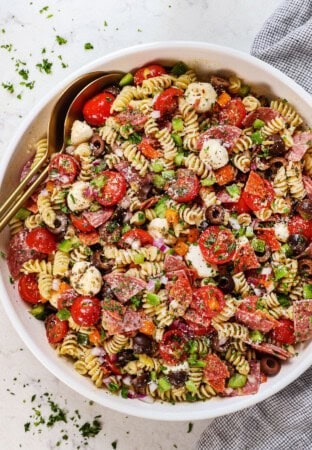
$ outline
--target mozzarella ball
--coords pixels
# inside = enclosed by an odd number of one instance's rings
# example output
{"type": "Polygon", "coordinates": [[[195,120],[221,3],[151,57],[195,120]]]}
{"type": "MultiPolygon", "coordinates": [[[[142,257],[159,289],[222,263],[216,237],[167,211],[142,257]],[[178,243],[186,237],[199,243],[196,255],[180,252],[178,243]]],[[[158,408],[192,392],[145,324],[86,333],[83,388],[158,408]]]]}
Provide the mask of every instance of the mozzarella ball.
{"type": "Polygon", "coordinates": [[[72,273],[70,278],[71,284],[75,290],[77,292],[82,295],[93,296],[100,292],[102,285],[102,276],[99,270],[89,262],[80,261],[82,262],[76,262],[72,268],[72,273]]]}
{"type": "Polygon", "coordinates": [[[199,278],[207,278],[211,277],[216,276],[217,270],[215,266],[211,265],[204,259],[200,249],[198,245],[191,244],[189,247],[188,253],[185,256],[185,258],[197,272],[199,278]]]}
{"type": "Polygon", "coordinates": [[[85,122],[83,122],[79,120],[75,120],[72,126],[71,133],[71,143],[72,145],[76,145],[89,141],[93,134],[92,128],[85,122]]]}
{"type": "Polygon", "coordinates": [[[169,226],[167,220],[164,218],[155,218],[149,223],[148,227],[148,231],[154,239],[160,238],[164,238],[167,234],[169,230],[169,226]]]}
{"type": "Polygon", "coordinates": [[[193,107],[195,111],[199,113],[203,113],[209,111],[215,102],[217,98],[217,94],[213,87],[210,83],[198,82],[194,83],[190,83],[187,88],[184,95],[187,102],[189,104],[193,107]]]}
{"type": "Polygon", "coordinates": [[[208,139],[204,141],[202,149],[200,152],[199,156],[201,160],[208,164],[211,168],[215,170],[220,168],[226,165],[229,161],[229,156],[226,148],[222,145],[220,140],[216,139],[208,139]]]}
{"type": "Polygon", "coordinates": [[[69,190],[67,197],[67,205],[71,211],[81,211],[86,209],[90,207],[92,199],[86,196],[86,192],[89,188],[89,184],[87,182],[79,181],[73,184],[69,190]]]}
{"type": "Polygon", "coordinates": [[[287,242],[287,241],[289,237],[288,225],[284,223],[276,223],[274,226],[275,235],[277,239],[281,242],[287,242]]]}

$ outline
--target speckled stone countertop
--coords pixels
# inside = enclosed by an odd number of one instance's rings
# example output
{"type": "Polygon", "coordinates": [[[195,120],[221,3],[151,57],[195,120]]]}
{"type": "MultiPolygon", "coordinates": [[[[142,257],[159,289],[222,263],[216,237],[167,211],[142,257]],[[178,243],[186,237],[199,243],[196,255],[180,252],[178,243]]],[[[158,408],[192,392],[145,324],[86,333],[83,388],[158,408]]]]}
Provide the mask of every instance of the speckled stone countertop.
{"type": "MultiPolygon", "coordinates": [[[[264,21],[279,4],[281,0],[264,0],[257,2],[250,0],[114,0],[32,0],[1,0],[0,8],[0,157],[4,154],[9,141],[23,119],[35,104],[58,82],[84,64],[112,51],[141,43],[170,40],[195,40],[224,45],[248,52],[254,37],[264,21]]],[[[115,448],[122,450],[191,449],[209,421],[169,423],[128,417],[90,402],[63,384],[43,367],[18,336],[0,304],[0,417],[0,449],[13,450],[21,448],[28,449],[78,449],[103,450],[115,448]],[[88,422],[92,423],[97,415],[103,429],[94,437],[84,438],[82,425],[88,422]],[[58,414],[52,411],[54,404],[66,411],[67,424],[63,421],[57,422],[53,427],[49,426],[49,416],[58,414]]]]}

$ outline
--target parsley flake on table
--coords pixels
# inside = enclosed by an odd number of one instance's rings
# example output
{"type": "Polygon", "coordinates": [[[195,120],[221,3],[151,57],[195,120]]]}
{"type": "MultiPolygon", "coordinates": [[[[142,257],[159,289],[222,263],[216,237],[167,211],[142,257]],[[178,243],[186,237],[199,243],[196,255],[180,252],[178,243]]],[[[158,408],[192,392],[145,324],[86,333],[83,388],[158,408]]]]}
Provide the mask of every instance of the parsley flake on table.
{"type": "Polygon", "coordinates": [[[85,43],[84,45],[84,49],[86,50],[89,50],[94,49],[94,48],[92,44],[88,42],[89,43],[85,43]]]}
{"type": "Polygon", "coordinates": [[[44,71],[47,74],[49,74],[53,71],[51,70],[53,63],[44,58],[41,63],[36,64],[36,66],[39,70],[39,71],[43,73],[44,71]]]}
{"type": "Polygon", "coordinates": [[[114,449],[118,448],[117,447],[118,440],[116,440],[111,443],[111,444],[113,448],[114,449]]]}
{"type": "Polygon", "coordinates": [[[7,91],[13,94],[14,92],[14,87],[12,83],[2,83],[2,87],[7,90],[9,90],[7,91]]]}
{"type": "Polygon", "coordinates": [[[56,41],[57,41],[59,45],[65,45],[67,42],[68,41],[64,38],[58,35],[56,37],[56,41]]]}

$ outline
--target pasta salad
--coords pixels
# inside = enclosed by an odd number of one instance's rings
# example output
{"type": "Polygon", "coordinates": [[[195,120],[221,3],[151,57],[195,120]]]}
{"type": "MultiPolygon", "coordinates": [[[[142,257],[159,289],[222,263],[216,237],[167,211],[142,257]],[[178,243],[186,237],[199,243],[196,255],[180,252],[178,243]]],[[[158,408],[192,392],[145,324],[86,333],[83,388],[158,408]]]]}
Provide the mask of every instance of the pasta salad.
{"type": "MultiPolygon", "coordinates": [[[[295,344],[310,339],[312,332],[312,245],[312,134],[294,108],[284,99],[271,99],[257,94],[237,76],[225,77],[208,74],[199,81],[194,70],[179,62],[172,67],[152,64],[125,75],[118,85],[111,85],[84,104],[80,119],[74,122],[66,152],[52,156],[47,180],[11,221],[8,264],[22,300],[33,305],[29,313],[44,322],[48,341],[59,355],[72,361],[75,370],[91,379],[95,385],[125,398],[156,399],[172,402],[205,400],[215,396],[255,395],[262,383],[279,372],[282,363],[295,355],[295,344]]],[[[23,169],[22,178],[47,149],[47,139],[41,139],[36,146],[36,153],[23,169]]]]}

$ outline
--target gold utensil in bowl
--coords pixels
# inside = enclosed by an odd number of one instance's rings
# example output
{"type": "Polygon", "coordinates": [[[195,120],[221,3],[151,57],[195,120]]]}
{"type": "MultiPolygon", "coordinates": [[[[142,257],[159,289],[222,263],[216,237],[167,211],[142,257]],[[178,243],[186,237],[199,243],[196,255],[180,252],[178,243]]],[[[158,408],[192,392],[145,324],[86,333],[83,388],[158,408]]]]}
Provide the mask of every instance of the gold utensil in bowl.
{"type": "Polygon", "coordinates": [[[64,152],[73,122],[82,117],[82,107],[87,100],[98,93],[105,87],[119,81],[124,74],[121,72],[108,73],[100,72],[93,72],[82,76],[77,79],[62,93],[54,107],[51,115],[48,127],[48,147],[45,155],[28,174],[3,204],[0,208],[0,233],[21,207],[48,175],[49,166],[47,165],[32,184],[21,194],[24,188],[31,179],[39,170],[52,154],[64,152]]]}

